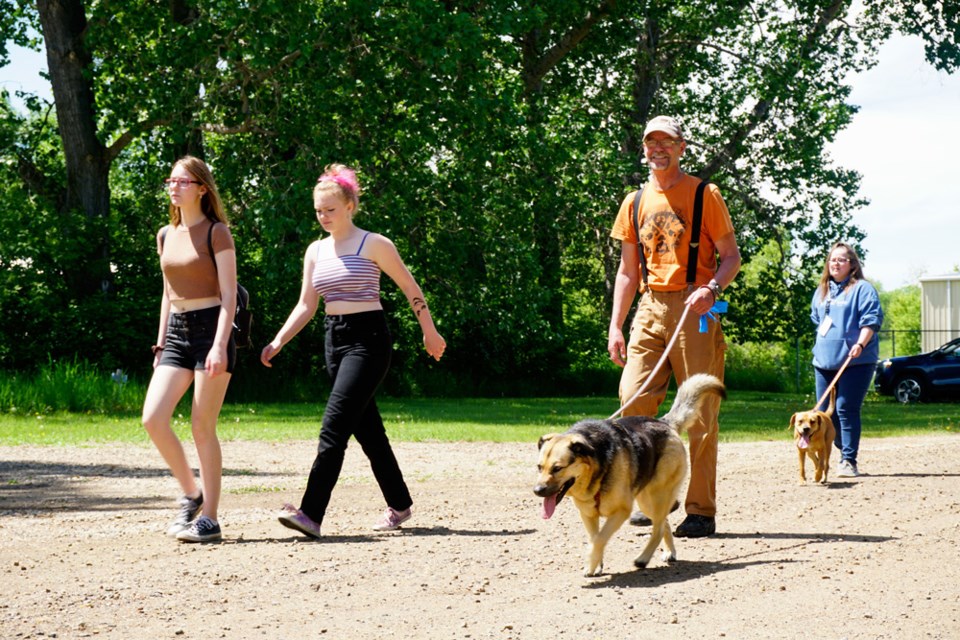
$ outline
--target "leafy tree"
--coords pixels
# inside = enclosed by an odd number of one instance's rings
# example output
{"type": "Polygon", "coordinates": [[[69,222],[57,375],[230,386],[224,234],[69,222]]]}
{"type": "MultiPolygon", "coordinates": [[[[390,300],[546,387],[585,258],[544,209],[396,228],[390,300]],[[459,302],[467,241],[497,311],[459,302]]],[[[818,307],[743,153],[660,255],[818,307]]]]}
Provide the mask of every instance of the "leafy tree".
{"type": "Polygon", "coordinates": [[[891,348],[895,351],[891,355],[907,355],[920,353],[922,341],[921,326],[921,290],[919,285],[910,285],[888,292],[881,292],[881,304],[885,313],[885,321],[882,329],[893,332],[891,348]]]}
{"type": "MultiPolygon", "coordinates": [[[[0,263],[9,282],[31,281],[30,289],[0,297],[3,311],[43,312],[44,323],[29,341],[6,340],[0,364],[21,367],[42,352],[57,357],[75,353],[146,371],[159,287],[153,236],[166,217],[161,181],[173,160],[188,151],[209,159],[228,206],[238,249],[240,279],[255,293],[256,339],[268,339],[296,300],[304,247],[318,234],[309,193],[324,164],[335,161],[357,165],[366,189],[358,223],[394,238],[422,286],[451,348],[442,364],[424,362],[418,330],[400,292],[386,284],[383,293],[398,335],[396,391],[513,393],[578,384],[571,372],[611,371],[603,356],[606,320],[619,247],[607,237],[619,199],[646,177],[640,145],[643,124],[659,112],[682,116],[692,137],[686,168],[719,184],[729,204],[750,272],[732,288],[729,333],[742,340],[786,339],[804,330],[810,292],[827,248],[835,238],[863,239],[850,216],[859,205],[859,175],[833,165],[824,148],[856,113],[843,78],[874,63],[877,47],[897,28],[926,37],[929,55],[948,71],[956,65],[956,14],[939,3],[871,2],[857,15],[842,1],[696,0],[665,4],[634,0],[539,0],[533,3],[340,0],[288,3],[191,0],[106,2],[0,0],[0,42],[29,43],[31,25],[42,34],[54,90],[55,112],[34,99],[28,119],[4,109],[1,125],[4,178],[0,263]],[[18,234],[10,225],[29,221],[33,231],[18,234]]],[[[300,349],[283,352],[290,372],[305,373],[320,365],[321,329],[315,322],[299,337],[300,349]]]]}

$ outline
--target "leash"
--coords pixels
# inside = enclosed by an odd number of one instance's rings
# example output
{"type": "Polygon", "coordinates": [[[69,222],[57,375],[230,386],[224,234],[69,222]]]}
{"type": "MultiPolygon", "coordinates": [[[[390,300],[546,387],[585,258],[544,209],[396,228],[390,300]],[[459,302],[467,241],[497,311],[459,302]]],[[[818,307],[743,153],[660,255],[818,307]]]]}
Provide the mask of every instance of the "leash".
{"type": "Polygon", "coordinates": [[[852,358],[852,348],[851,351],[834,377],[813,409],[814,411],[818,410],[830,393],[852,358]]]}
{"type": "MultiPolygon", "coordinates": [[[[640,396],[647,388],[665,362],[682,329],[690,309],[690,305],[684,305],[684,309],[676,329],[659,360],[654,368],[641,386],[621,407],[608,418],[609,421],[618,416],[640,396]]],[[[724,301],[717,301],[706,314],[700,316],[699,333],[706,333],[708,329],[707,324],[707,318],[718,320],[717,315],[728,311],[728,303],[724,301]]]]}

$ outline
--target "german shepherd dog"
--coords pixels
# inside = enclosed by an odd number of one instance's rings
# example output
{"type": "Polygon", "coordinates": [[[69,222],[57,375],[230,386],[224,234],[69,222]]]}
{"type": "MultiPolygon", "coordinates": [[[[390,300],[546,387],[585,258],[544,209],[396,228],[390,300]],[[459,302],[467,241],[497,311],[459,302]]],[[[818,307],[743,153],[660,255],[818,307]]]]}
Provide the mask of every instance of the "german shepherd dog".
{"type": "Polygon", "coordinates": [[[836,388],[831,390],[829,405],[826,412],[817,410],[797,412],[791,416],[790,423],[798,453],[799,461],[799,484],[806,484],[805,461],[807,457],[813,462],[815,474],[815,482],[827,484],[828,469],[830,456],[836,432],[830,416],[833,414],[835,406],[836,388]]]}
{"type": "Polygon", "coordinates": [[[662,556],[665,561],[676,560],[676,552],[667,517],[677,499],[688,470],[687,454],[680,435],[697,420],[703,403],[711,396],[725,398],[725,387],[715,376],[697,373],[681,385],[670,411],[660,419],[637,416],[608,420],[581,420],[563,434],[547,434],[539,439],[539,477],[533,493],[544,499],[542,517],[549,520],[562,498],[569,494],[578,509],[590,541],[583,575],[594,576],[601,573],[605,546],[612,536],[630,516],[634,502],[652,520],[652,531],[646,546],[633,563],[638,568],[646,567],[662,539],[670,551],[662,556]],[[600,528],[600,517],[607,518],[600,528]]]}

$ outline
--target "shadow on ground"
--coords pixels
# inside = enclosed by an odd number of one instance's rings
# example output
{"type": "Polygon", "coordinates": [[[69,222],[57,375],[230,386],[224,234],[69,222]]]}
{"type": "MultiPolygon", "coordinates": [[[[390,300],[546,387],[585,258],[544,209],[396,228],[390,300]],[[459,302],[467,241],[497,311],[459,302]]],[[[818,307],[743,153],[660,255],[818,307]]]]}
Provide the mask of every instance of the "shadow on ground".
{"type": "MultiPolygon", "coordinates": [[[[0,461],[0,511],[7,513],[33,513],[56,510],[84,511],[146,509],[170,509],[170,497],[140,496],[112,496],[89,488],[89,483],[99,481],[141,479],[167,478],[171,475],[166,468],[135,466],[108,463],[86,464],[53,463],[27,460],[19,461],[0,461]]],[[[226,477],[275,477],[289,474],[225,468],[222,473],[226,477]]]]}

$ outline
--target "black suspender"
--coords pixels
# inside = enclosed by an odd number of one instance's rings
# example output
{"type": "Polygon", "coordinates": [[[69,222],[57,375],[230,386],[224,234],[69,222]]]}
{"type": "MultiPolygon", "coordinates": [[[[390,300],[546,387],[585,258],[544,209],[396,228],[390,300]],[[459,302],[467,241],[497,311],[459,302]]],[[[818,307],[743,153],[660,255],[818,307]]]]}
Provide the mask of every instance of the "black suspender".
{"type": "Polygon", "coordinates": [[[633,204],[633,222],[635,231],[637,238],[637,245],[641,270],[642,281],[646,287],[648,280],[648,273],[645,254],[640,234],[639,217],[639,206],[643,191],[645,190],[645,186],[636,192],[633,204]]]}
{"type": "Polygon", "coordinates": [[[703,209],[703,201],[705,188],[709,184],[708,181],[701,181],[697,188],[695,195],[693,216],[692,231],[688,256],[687,275],[686,273],[687,284],[691,285],[695,284],[699,250],[701,226],[703,209]]]}
{"type": "MultiPolygon", "coordinates": [[[[688,262],[686,275],[687,285],[695,285],[703,210],[704,191],[710,181],[701,181],[698,185],[695,194],[691,236],[688,257],[688,262]]],[[[636,234],[642,281],[646,287],[648,280],[648,271],[645,254],[640,235],[639,214],[639,205],[645,186],[636,192],[633,204],[633,223],[636,234]]]]}

